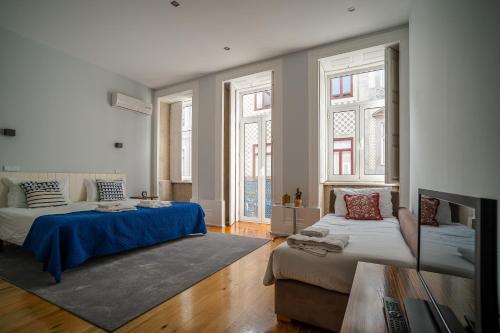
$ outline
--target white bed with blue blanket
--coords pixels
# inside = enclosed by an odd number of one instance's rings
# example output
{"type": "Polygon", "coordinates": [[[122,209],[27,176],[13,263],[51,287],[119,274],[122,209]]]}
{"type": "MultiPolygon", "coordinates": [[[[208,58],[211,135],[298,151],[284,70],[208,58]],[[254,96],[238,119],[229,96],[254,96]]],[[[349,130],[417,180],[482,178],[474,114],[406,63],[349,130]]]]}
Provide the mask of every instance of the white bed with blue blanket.
{"type": "MultiPolygon", "coordinates": [[[[5,207],[0,208],[0,240],[19,245],[25,249],[34,253],[37,260],[43,263],[43,268],[53,275],[56,281],[60,282],[64,270],[78,266],[92,257],[114,254],[179,238],[194,234],[205,234],[207,230],[205,225],[204,212],[199,204],[187,202],[173,202],[170,206],[155,208],[139,207],[133,210],[117,212],[100,212],[95,210],[99,203],[91,201],[78,201],[72,202],[68,200],[67,204],[50,207],[33,208],[25,207],[5,207]]],[[[126,206],[136,206],[140,200],[127,199],[119,201],[126,206]]],[[[2,201],[1,195],[5,193],[5,189],[0,187],[0,205],[2,201]]],[[[61,183],[71,184],[71,179],[61,183]]]]}

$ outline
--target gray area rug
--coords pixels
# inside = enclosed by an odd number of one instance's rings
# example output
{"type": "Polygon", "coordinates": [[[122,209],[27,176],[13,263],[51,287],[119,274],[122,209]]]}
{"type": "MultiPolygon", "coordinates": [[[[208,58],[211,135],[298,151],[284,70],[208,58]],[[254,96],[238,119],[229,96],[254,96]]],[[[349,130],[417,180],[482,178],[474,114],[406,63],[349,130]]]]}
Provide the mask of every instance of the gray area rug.
{"type": "Polygon", "coordinates": [[[214,233],[208,233],[203,236],[195,236],[169,242],[116,255],[91,259],[79,267],[63,272],[61,283],[55,284],[49,273],[42,271],[42,265],[36,261],[33,255],[16,246],[6,246],[0,254],[0,277],[19,287],[27,290],[60,307],[108,331],[114,330],[159,304],[165,301],[267,243],[269,240],[214,233]]]}

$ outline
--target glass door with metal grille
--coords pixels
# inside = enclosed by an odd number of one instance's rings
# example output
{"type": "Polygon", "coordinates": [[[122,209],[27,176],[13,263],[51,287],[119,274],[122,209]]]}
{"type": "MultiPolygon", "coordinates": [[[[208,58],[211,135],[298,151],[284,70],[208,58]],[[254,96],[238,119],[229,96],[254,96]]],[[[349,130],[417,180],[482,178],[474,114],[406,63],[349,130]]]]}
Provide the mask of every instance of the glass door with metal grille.
{"type": "Polygon", "coordinates": [[[248,91],[239,94],[240,110],[240,159],[239,186],[240,190],[239,201],[239,220],[244,221],[249,221],[261,223],[269,223],[271,216],[271,154],[272,150],[271,133],[271,89],[262,89],[258,90],[248,91]]]}

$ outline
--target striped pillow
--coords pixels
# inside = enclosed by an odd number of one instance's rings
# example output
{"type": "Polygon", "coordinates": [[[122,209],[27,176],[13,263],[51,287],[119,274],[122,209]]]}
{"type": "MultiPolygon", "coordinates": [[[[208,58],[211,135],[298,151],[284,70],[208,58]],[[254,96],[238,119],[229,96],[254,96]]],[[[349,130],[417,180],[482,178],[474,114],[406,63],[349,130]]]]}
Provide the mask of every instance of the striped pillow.
{"type": "Polygon", "coordinates": [[[57,181],[49,181],[41,182],[27,181],[29,182],[24,182],[18,185],[23,189],[26,196],[26,201],[29,208],[36,208],[49,207],[62,206],[67,205],[67,200],[66,202],[63,192],[62,194],[60,183],[57,181]]]}
{"type": "Polygon", "coordinates": [[[123,180],[96,180],[97,189],[99,198],[99,201],[114,201],[125,200],[123,180]]]}

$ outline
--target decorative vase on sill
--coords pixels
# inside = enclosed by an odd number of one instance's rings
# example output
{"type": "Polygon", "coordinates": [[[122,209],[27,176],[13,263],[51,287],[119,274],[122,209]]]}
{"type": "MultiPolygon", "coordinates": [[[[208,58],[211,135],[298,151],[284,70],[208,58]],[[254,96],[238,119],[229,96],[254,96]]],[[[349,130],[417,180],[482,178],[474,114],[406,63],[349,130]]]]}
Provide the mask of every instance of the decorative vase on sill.
{"type": "Polygon", "coordinates": [[[290,195],[287,193],[285,193],[282,197],[282,204],[285,205],[290,203],[291,199],[290,195]]]}
{"type": "Polygon", "coordinates": [[[295,207],[299,207],[302,206],[302,192],[301,192],[298,187],[297,190],[295,194],[295,198],[294,203],[295,207]]]}

